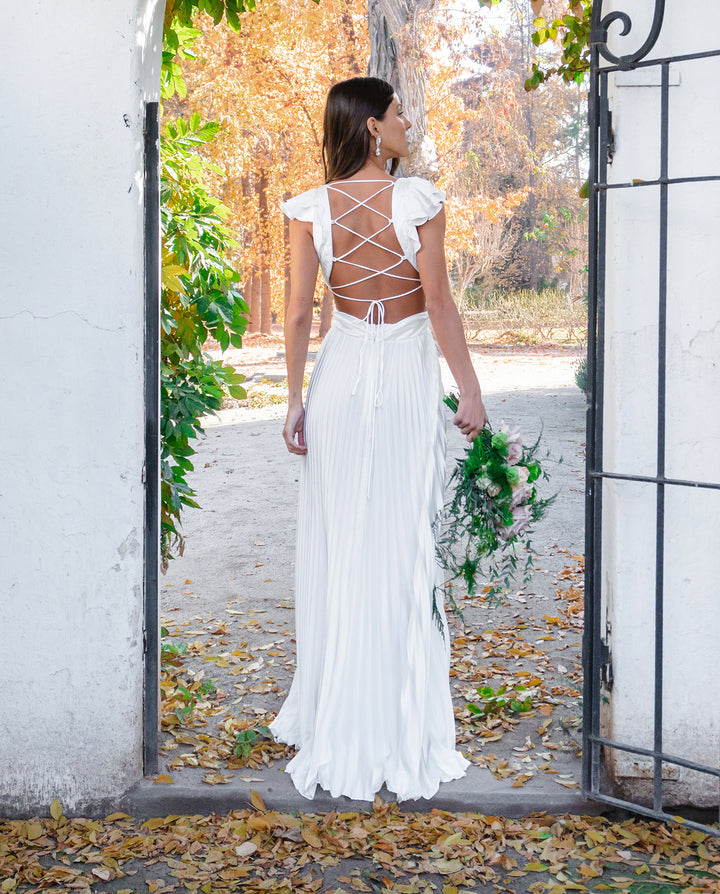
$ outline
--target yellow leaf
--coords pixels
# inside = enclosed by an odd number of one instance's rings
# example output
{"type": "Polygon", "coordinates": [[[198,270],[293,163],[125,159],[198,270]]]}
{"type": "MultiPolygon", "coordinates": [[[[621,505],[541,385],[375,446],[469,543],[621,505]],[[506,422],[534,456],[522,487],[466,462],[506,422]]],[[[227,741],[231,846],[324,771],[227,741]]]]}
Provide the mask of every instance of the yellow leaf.
{"type": "Polygon", "coordinates": [[[318,836],[310,829],[306,828],[302,828],[301,833],[303,838],[311,847],[318,848],[322,847],[322,843],[318,836]]]}
{"type": "Polygon", "coordinates": [[[173,784],[173,779],[169,775],[165,774],[159,774],[154,781],[154,784],[162,783],[163,784],[173,784]]]}
{"type": "Polygon", "coordinates": [[[57,798],[52,801],[50,808],[50,813],[52,818],[57,821],[61,819],[63,814],[61,802],[57,798]]]}
{"type": "Polygon", "coordinates": [[[228,784],[234,774],[230,774],[225,776],[220,772],[213,773],[209,772],[202,777],[202,782],[209,785],[228,784]]]}
{"type": "Polygon", "coordinates": [[[33,823],[28,823],[26,829],[25,837],[29,840],[35,840],[43,835],[43,829],[40,823],[35,822],[33,823]]]}
{"type": "Polygon", "coordinates": [[[266,812],[267,809],[262,798],[257,791],[251,789],[250,795],[250,799],[253,806],[257,810],[264,812],[266,812]]]}
{"type": "Polygon", "coordinates": [[[443,894],[458,894],[458,888],[453,885],[443,885],[443,894]]]}
{"type": "Polygon", "coordinates": [[[0,890],[4,892],[9,892],[14,891],[17,885],[17,880],[10,878],[5,880],[4,880],[0,886],[0,890]]]}
{"type": "MultiPolygon", "coordinates": [[[[450,835],[440,844],[440,847],[449,847],[459,842],[463,837],[463,832],[457,832],[450,835]]],[[[453,887],[451,886],[444,886],[447,887],[453,887]]]]}
{"type": "Polygon", "coordinates": [[[539,862],[531,862],[524,867],[525,871],[536,872],[543,872],[548,870],[548,866],[539,862]]]}
{"type": "MultiPolygon", "coordinates": [[[[443,860],[433,861],[431,865],[441,874],[448,875],[461,871],[463,868],[463,863],[458,859],[453,860],[443,860]]],[[[375,856],[380,856],[381,852],[375,852],[375,856]]],[[[382,855],[389,858],[389,855],[382,855]]]]}
{"type": "Polygon", "coordinates": [[[150,830],[154,830],[162,827],[165,823],[165,819],[161,817],[155,817],[147,820],[143,825],[150,830]]]}
{"type": "Polygon", "coordinates": [[[112,814],[111,814],[105,818],[105,822],[113,822],[126,819],[132,819],[128,814],[121,812],[117,812],[112,814]]]}

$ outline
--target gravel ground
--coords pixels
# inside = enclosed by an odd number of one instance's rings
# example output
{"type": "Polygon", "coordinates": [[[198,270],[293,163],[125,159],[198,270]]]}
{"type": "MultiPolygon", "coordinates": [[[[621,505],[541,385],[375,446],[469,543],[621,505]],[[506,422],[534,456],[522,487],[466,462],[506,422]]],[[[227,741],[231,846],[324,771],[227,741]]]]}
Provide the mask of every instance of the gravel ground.
{"type": "MultiPolygon", "coordinates": [[[[541,793],[556,784],[577,788],[580,770],[581,663],[585,400],[573,381],[581,349],[544,348],[472,349],[491,422],[519,425],[527,443],[542,432],[542,447],[550,452],[546,495],[557,492],[558,498],[532,540],[537,553],[533,578],[494,607],[455,588],[464,618],[450,617],[454,640],[451,679],[460,748],[477,764],[471,771],[494,776],[501,784],[541,793]],[[533,692],[532,711],[474,727],[465,706],[480,686],[527,683],[533,692]]],[[[220,691],[225,716],[257,717],[264,721],[277,711],[289,687],[294,666],[293,572],[299,458],[289,455],[280,436],[286,407],[280,403],[258,404],[281,399],[284,365],[280,341],[257,339],[231,359],[252,383],[248,406],[231,406],[207,422],[190,479],[202,508],[185,513],[185,554],[172,562],[162,582],[162,616],[172,642],[191,644],[184,663],[194,673],[211,679],[220,691]]],[[[466,446],[448,414],[448,465],[449,469],[466,446]]],[[[200,778],[203,769],[174,768],[173,778],[200,778]]],[[[166,757],[168,761],[184,751],[168,736],[166,757]]],[[[446,363],[441,360],[446,391],[453,385],[446,363]]],[[[441,786],[442,791],[462,784],[463,780],[441,786]]]]}

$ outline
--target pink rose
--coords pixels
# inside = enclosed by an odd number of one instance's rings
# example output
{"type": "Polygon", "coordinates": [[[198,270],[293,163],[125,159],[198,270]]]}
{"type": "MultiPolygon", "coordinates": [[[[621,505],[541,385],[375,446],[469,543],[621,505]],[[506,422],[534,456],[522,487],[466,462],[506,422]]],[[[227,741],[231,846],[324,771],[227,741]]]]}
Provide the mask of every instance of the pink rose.
{"type": "Polygon", "coordinates": [[[508,454],[507,461],[508,465],[516,465],[522,457],[522,441],[519,428],[511,430],[503,421],[498,429],[507,435],[507,442],[508,454]]]}
{"type": "Polygon", "coordinates": [[[512,489],[511,504],[512,509],[527,501],[530,497],[532,493],[532,487],[525,481],[512,489]]]}
{"type": "Polygon", "coordinates": [[[513,524],[505,529],[505,537],[508,539],[523,533],[528,528],[532,521],[530,509],[528,506],[517,505],[512,510],[513,524]]]}

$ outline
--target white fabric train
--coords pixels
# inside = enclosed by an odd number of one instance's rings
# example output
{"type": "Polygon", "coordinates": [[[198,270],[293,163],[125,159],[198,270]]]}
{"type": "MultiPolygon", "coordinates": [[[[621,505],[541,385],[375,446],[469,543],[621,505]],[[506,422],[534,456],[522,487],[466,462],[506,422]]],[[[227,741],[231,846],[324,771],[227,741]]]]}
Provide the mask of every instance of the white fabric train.
{"type": "MultiPolygon", "coordinates": [[[[288,696],[270,729],[275,739],[299,748],[287,768],[300,795],[313,799],[317,784],[334,796],[370,801],[383,784],[401,800],[433,797],[442,782],[463,776],[469,763],[455,748],[455,725],[449,685],[450,640],[439,588],[437,597],[444,629],[441,633],[432,617],[432,590],[443,578],[436,561],[434,532],[442,511],[446,441],[439,362],[425,311],[396,322],[373,324],[335,309],[332,326],[318,353],[306,400],[305,434],[308,452],[302,461],[296,564],[296,623],[297,667],[288,696]]],[[[425,215],[415,214],[416,226],[437,212],[443,195],[421,180],[425,215]]],[[[392,215],[400,244],[405,249],[395,214],[395,196],[392,215]]]]}

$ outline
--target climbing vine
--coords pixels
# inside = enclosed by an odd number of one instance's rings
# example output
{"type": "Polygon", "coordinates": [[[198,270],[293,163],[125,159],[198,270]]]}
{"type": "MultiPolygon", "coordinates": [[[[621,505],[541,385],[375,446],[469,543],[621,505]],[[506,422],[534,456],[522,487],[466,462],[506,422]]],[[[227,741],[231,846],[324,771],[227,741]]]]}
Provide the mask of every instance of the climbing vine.
{"type": "MultiPolygon", "coordinates": [[[[244,398],[243,377],[204,351],[207,340],[212,336],[223,351],[231,345],[240,348],[247,323],[248,308],[238,284],[241,277],[231,258],[236,245],[226,221],[228,209],[207,191],[202,178],[210,168],[197,151],[216,137],[221,125],[192,116],[187,122],[181,118],[166,124],[161,139],[161,238],[162,242],[161,337],[161,553],[163,569],[174,555],[182,552],[181,514],[185,508],[198,506],[186,475],[193,470],[194,441],[202,434],[201,418],[220,409],[225,394],[244,398]]],[[[208,11],[217,23],[224,15],[231,27],[239,28],[238,12],[254,8],[254,0],[168,0],[165,15],[161,83],[162,99],[187,93],[179,61],[193,56],[192,44],[200,33],[192,27],[193,12],[208,11]]]]}
{"type": "MultiPolygon", "coordinates": [[[[589,46],[592,12],[592,0],[569,0],[560,6],[563,11],[561,15],[552,15],[546,11],[559,6],[547,0],[531,0],[531,7],[534,14],[532,41],[538,47],[551,41],[557,44],[562,50],[560,60],[557,64],[543,60],[533,62],[531,72],[525,83],[525,89],[529,91],[537,88],[552,77],[560,77],[567,83],[582,83],[590,63],[589,46]]],[[[500,4],[503,0],[479,0],[481,6],[490,7],[500,4]]]]}
{"type": "Polygon", "coordinates": [[[186,476],[192,469],[193,442],[202,432],[201,417],[220,409],[224,394],[239,398],[245,397],[242,375],[205,352],[205,343],[212,336],[223,351],[231,345],[240,348],[247,323],[247,305],[238,287],[240,276],[230,258],[235,242],[225,220],[230,211],[206,191],[202,178],[207,165],[197,153],[197,149],[214,138],[220,126],[215,123],[202,123],[196,114],[187,123],[182,119],[166,124],[161,146],[162,291],[161,296],[161,509],[162,561],[165,568],[173,553],[182,552],[181,513],[185,507],[198,507],[186,476]]]}

